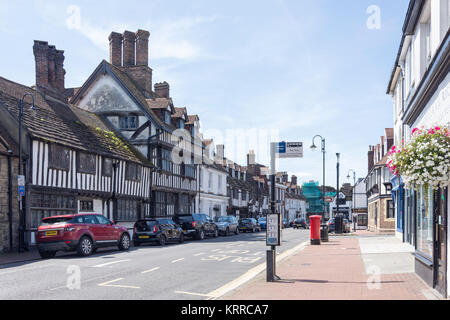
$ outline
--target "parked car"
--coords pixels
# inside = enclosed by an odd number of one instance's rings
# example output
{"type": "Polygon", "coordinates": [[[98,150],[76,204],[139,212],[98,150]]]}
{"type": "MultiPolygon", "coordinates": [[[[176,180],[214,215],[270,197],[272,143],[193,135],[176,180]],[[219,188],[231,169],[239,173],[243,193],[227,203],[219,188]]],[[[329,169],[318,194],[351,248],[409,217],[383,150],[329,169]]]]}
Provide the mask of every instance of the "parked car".
{"type": "Polygon", "coordinates": [[[214,222],[208,215],[204,214],[190,214],[188,215],[178,215],[174,217],[174,221],[181,227],[185,236],[199,240],[203,240],[206,236],[219,237],[219,231],[218,227],[214,222]]]}
{"type": "Polygon", "coordinates": [[[289,228],[290,226],[288,219],[284,219],[286,218],[282,219],[283,228],[289,228]]]}
{"type": "Polygon", "coordinates": [[[242,232],[251,232],[253,233],[262,231],[261,230],[261,226],[256,219],[252,218],[248,218],[244,219],[241,219],[239,222],[239,230],[242,232]]]}
{"type": "Polygon", "coordinates": [[[267,228],[267,221],[266,217],[262,217],[258,219],[258,222],[261,228],[261,230],[266,230],[267,228]]]}
{"type": "Polygon", "coordinates": [[[184,243],[184,234],[182,229],[171,219],[164,219],[150,219],[138,220],[134,225],[133,242],[134,246],[139,246],[144,243],[156,243],[163,247],[168,242],[175,241],[180,243],[184,243]]]}
{"type": "Polygon", "coordinates": [[[351,225],[348,219],[345,218],[344,221],[344,233],[350,233],[351,231],[351,225]]]}
{"type": "Polygon", "coordinates": [[[81,214],[77,215],[65,215],[49,217],[42,219],[37,234],[36,240],[40,256],[45,259],[53,258],[58,251],[77,251],[80,256],[88,256],[95,252],[98,248],[116,246],[121,250],[128,250],[131,242],[131,238],[127,228],[117,225],[102,215],[98,214],[81,214]]]}
{"type": "Polygon", "coordinates": [[[239,232],[239,223],[236,217],[232,216],[221,216],[216,219],[216,225],[218,226],[219,232],[221,235],[228,236],[232,233],[233,233],[238,236],[239,232]]]}
{"type": "Polygon", "coordinates": [[[294,229],[298,229],[302,228],[304,229],[308,229],[308,224],[306,220],[307,219],[301,218],[296,218],[293,223],[293,227],[294,229]]]}
{"type": "Polygon", "coordinates": [[[335,223],[334,218],[332,218],[327,222],[328,228],[328,232],[330,233],[335,231],[335,223]]]}

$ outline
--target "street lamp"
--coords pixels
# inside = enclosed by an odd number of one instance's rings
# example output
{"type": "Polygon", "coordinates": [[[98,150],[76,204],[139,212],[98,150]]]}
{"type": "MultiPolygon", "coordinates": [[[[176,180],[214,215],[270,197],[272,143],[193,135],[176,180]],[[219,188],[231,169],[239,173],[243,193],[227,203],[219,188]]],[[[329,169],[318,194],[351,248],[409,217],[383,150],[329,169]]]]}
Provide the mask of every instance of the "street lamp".
{"type": "Polygon", "coordinates": [[[323,206],[323,215],[324,215],[323,219],[325,219],[326,212],[325,207],[325,162],[326,152],[325,147],[326,143],[325,139],[321,136],[320,135],[316,135],[313,139],[312,141],[313,143],[311,147],[311,150],[314,151],[318,148],[317,147],[315,144],[315,139],[320,137],[322,145],[322,149],[321,151],[323,154],[323,184],[322,188],[323,206]]]}
{"type": "Polygon", "coordinates": [[[337,207],[336,215],[339,215],[339,177],[340,159],[340,153],[336,153],[337,159],[337,187],[336,204],[336,209],[337,207]]]}
{"type": "Polygon", "coordinates": [[[350,179],[350,174],[352,171],[353,175],[353,179],[354,181],[352,193],[352,217],[354,225],[354,230],[356,233],[356,221],[354,213],[355,205],[355,196],[356,178],[356,174],[355,170],[351,169],[350,169],[348,173],[347,179],[350,179]]]}
{"type": "Polygon", "coordinates": [[[35,111],[35,102],[34,95],[30,93],[25,93],[19,103],[19,157],[19,168],[18,172],[19,190],[19,199],[18,197],[19,205],[19,215],[20,219],[19,226],[19,252],[29,251],[27,241],[25,234],[26,226],[26,222],[25,215],[23,211],[23,206],[22,199],[25,194],[25,189],[24,191],[25,183],[25,178],[22,173],[22,132],[23,114],[24,116],[23,109],[24,101],[27,96],[30,96],[32,99],[32,105],[30,110],[33,114],[35,111]]]}

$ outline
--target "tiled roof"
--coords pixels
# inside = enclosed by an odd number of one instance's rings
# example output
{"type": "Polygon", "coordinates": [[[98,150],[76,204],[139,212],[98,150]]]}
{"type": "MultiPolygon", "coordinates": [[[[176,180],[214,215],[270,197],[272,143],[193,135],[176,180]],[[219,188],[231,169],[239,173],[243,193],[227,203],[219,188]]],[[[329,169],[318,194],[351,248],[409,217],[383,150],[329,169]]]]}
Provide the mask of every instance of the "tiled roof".
{"type": "Polygon", "coordinates": [[[175,106],[175,112],[172,116],[173,120],[174,119],[182,118],[184,114],[188,113],[186,108],[176,108],[175,106]]]}
{"type": "Polygon", "coordinates": [[[24,108],[23,124],[27,131],[35,137],[89,152],[95,152],[107,156],[145,164],[150,164],[144,157],[129,144],[116,136],[111,132],[112,130],[95,115],[51,98],[45,99],[40,93],[33,89],[10,81],[0,77],[0,107],[5,108],[18,122],[19,102],[25,93],[32,93],[35,98],[35,111],[31,112],[31,99],[27,98],[24,108]]]}
{"type": "Polygon", "coordinates": [[[187,120],[186,125],[192,125],[196,122],[194,121],[198,121],[199,120],[199,116],[197,115],[190,115],[186,116],[188,117],[188,122],[187,120]]]}

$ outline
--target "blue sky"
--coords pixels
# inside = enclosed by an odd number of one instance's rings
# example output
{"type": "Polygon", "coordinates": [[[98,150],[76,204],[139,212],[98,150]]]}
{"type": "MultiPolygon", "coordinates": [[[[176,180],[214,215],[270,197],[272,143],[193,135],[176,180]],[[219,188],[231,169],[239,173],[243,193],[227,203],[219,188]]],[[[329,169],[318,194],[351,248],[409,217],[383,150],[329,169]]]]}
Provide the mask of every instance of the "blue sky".
{"type": "Polygon", "coordinates": [[[385,128],[393,126],[392,100],[385,92],[401,38],[401,31],[409,0],[329,0],[191,1],[94,1],[13,1],[0,0],[0,32],[3,46],[0,51],[0,76],[28,85],[34,85],[34,59],[32,51],[33,40],[44,40],[65,51],[66,87],[79,87],[103,59],[109,60],[108,34],[113,31],[145,29],[150,31],[150,65],[153,70],[153,82],[168,81],[171,86],[171,94],[177,107],[187,106],[189,114],[199,114],[205,135],[226,143],[226,156],[245,166],[247,149],[256,149],[258,162],[269,165],[267,149],[253,143],[251,134],[277,131],[281,140],[305,142],[304,159],[280,160],[277,170],[297,175],[300,181],[322,180],[322,157],[320,151],[312,152],[309,148],[313,136],[320,133],[327,141],[327,185],[336,186],[336,151],[341,153],[341,182],[349,182],[346,177],[349,169],[355,169],[359,178],[367,175],[367,153],[369,145],[379,143],[385,128]],[[371,4],[379,7],[381,15],[380,29],[369,29],[366,24],[371,15],[366,11],[371,4]],[[229,138],[231,133],[236,134],[235,145],[229,138]]]}

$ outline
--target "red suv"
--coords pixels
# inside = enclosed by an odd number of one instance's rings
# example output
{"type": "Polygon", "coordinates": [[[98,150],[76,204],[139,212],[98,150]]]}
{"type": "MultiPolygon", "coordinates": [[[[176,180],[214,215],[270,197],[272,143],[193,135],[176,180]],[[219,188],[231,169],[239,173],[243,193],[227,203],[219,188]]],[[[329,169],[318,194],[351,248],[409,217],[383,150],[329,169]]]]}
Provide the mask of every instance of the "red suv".
{"type": "Polygon", "coordinates": [[[77,251],[80,256],[88,256],[95,252],[97,248],[104,247],[118,246],[119,250],[128,250],[130,246],[130,235],[125,227],[116,225],[104,216],[99,214],[80,214],[78,215],[69,215],[48,217],[43,219],[38,229],[37,238],[38,249],[42,258],[46,259],[53,258],[57,251],[77,251]]]}

